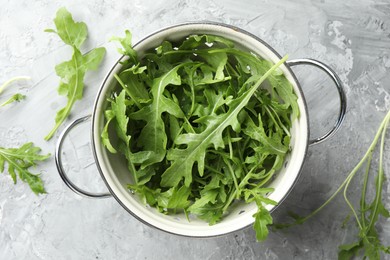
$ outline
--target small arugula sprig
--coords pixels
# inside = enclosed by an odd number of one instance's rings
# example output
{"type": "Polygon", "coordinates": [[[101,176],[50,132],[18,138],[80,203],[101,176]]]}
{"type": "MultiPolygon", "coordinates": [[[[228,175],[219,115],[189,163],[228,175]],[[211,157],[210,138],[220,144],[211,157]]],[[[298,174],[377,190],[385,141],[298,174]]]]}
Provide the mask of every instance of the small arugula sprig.
{"type": "Polygon", "coordinates": [[[73,106],[76,101],[81,99],[83,94],[85,73],[90,70],[96,70],[101,62],[106,52],[104,47],[95,48],[83,55],[80,50],[81,45],[85,42],[88,33],[86,24],[83,22],[74,22],[71,14],[64,8],[60,8],[57,12],[54,22],[56,29],[46,29],[45,32],[55,33],[61,38],[64,43],[72,47],[73,51],[72,59],[59,64],[55,68],[56,74],[61,78],[58,93],[67,97],[67,103],[65,107],[58,111],[55,120],[55,126],[45,138],[45,140],[49,140],[69,115],[73,106]]]}
{"type": "Polygon", "coordinates": [[[276,224],[273,226],[277,229],[285,228],[304,223],[317,214],[326,206],[341,192],[343,192],[344,199],[351,211],[344,222],[343,227],[350,220],[350,216],[353,215],[359,231],[357,235],[357,241],[353,243],[339,246],[339,252],[338,256],[340,260],[348,260],[358,255],[362,255],[364,258],[375,259],[380,259],[381,251],[390,255],[390,246],[384,246],[380,240],[378,231],[376,225],[380,215],[385,218],[390,219],[390,212],[384,207],[382,194],[385,177],[384,169],[383,165],[384,161],[384,147],[386,134],[390,120],[390,110],[383,119],[371,144],[362,158],[349,174],[343,182],[333,194],[322,205],[305,217],[300,216],[294,213],[290,213],[291,217],[294,218],[294,222],[285,224],[276,224]],[[348,198],[348,191],[352,180],[360,170],[365,165],[365,172],[363,180],[363,186],[361,190],[359,209],[357,209],[348,198]],[[367,192],[369,185],[369,180],[375,179],[375,196],[369,204],[368,201],[367,192]],[[373,171],[371,165],[376,147],[378,146],[379,141],[379,163],[377,171],[373,171]]]}
{"type": "MultiPolygon", "coordinates": [[[[34,144],[30,142],[25,144],[18,148],[6,148],[0,147],[0,172],[3,173],[7,162],[8,172],[13,180],[14,184],[16,184],[18,175],[20,180],[27,182],[31,189],[35,194],[39,194],[46,193],[43,183],[39,175],[31,173],[29,170],[29,167],[36,166],[38,161],[43,161],[50,157],[50,154],[44,155],[40,154],[41,149],[33,145],[34,144]]],[[[29,77],[23,77],[22,76],[18,77],[12,78],[0,86],[0,95],[3,90],[13,82],[20,80],[29,80],[29,77]]],[[[15,94],[9,99],[0,105],[0,107],[7,105],[13,102],[21,100],[26,97],[20,93],[15,94]]]]}
{"type": "Polygon", "coordinates": [[[14,102],[17,102],[22,100],[25,99],[26,96],[22,94],[18,93],[16,94],[15,94],[9,98],[9,99],[4,102],[0,104],[0,108],[1,107],[5,106],[14,102]]]}
{"type": "Polygon", "coordinates": [[[32,78],[25,76],[16,76],[18,77],[14,77],[10,79],[3,83],[0,87],[0,94],[9,86],[14,82],[22,80],[29,80],[32,78]]]}
{"type": "Polygon", "coordinates": [[[39,175],[34,174],[30,172],[29,167],[36,166],[38,161],[43,161],[50,157],[50,154],[44,155],[40,154],[41,149],[33,145],[34,144],[30,142],[25,144],[18,148],[6,148],[0,147],[0,172],[4,172],[5,168],[5,162],[8,166],[8,171],[14,182],[16,185],[17,179],[17,173],[20,180],[27,183],[35,194],[39,194],[46,193],[44,188],[43,183],[39,175]]]}
{"type": "MultiPolygon", "coordinates": [[[[18,93],[16,93],[7,100],[0,104],[0,108],[1,107],[5,106],[14,102],[17,102],[21,100],[25,99],[26,96],[22,94],[18,93]]],[[[31,78],[29,77],[23,76],[19,76],[10,79],[0,86],[0,94],[10,85],[14,82],[16,81],[23,80],[28,80],[31,78]]]]}
{"type": "Polygon", "coordinates": [[[257,211],[253,215],[257,241],[266,240],[268,233],[268,225],[272,224],[272,217],[266,207],[277,203],[267,197],[273,190],[267,186],[283,164],[284,159],[289,150],[291,122],[299,115],[297,99],[291,84],[277,68],[288,58],[285,57],[275,64],[263,59],[257,55],[234,48],[234,43],[227,39],[213,35],[191,35],[181,41],[175,42],[164,41],[161,45],[145,52],[140,60],[132,47],[130,31],[126,31],[125,38],[116,38],[124,48],[120,52],[129,58],[122,62],[123,70],[115,76],[119,86],[109,99],[109,103],[105,113],[106,123],[101,134],[102,142],[111,153],[121,153],[126,157],[130,173],[134,178],[134,182],[127,187],[138,194],[145,203],[156,208],[164,214],[174,214],[178,212],[194,215],[212,225],[218,223],[229,211],[233,203],[238,200],[257,204],[257,211]]]}

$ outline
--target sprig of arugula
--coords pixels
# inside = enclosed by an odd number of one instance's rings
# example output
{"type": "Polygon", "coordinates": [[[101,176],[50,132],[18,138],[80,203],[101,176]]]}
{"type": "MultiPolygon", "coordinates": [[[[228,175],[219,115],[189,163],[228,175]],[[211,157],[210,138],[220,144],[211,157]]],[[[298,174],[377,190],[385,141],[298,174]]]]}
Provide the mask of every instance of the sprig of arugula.
{"type": "Polygon", "coordinates": [[[73,19],[71,14],[64,8],[60,8],[57,12],[54,22],[56,29],[47,29],[44,31],[57,34],[62,40],[66,44],[72,47],[73,53],[71,60],[58,64],[55,68],[56,73],[60,78],[58,93],[67,97],[67,103],[65,107],[58,111],[55,120],[55,126],[45,138],[45,140],[50,140],[57,130],[69,115],[76,101],[82,99],[84,87],[84,77],[87,71],[96,70],[101,62],[106,52],[104,47],[95,48],[83,55],[80,50],[81,45],[85,42],[88,34],[86,24],[83,22],[75,22],[73,19]]]}
{"type": "Polygon", "coordinates": [[[33,145],[34,144],[30,142],[25,144],[18,148],[6,148],[0,147],[0,172],[4,172],[7,165],[8,172],[16,185],[17,180],[17,176],[24,182],[28,183],[31,189],[35,194],[39,194],[46,193],[44,188],[43,183],[39,175],[30,172],[30,167],[36,166],[38,161],[43,161],[50,157],[50,154],[44,155],[40,155],[40,148],[33,145]]]}
{"type": "MultiPolygon", "coordinates": [[[[2,107],[10,104],[16,102],[20,101],[26,98],[26,96],[22,94],[18,93],[17,93],[13,95],[8,99],[2,103],[0,103],[0,107],[2,107]]],[[[14,82],[16,81],[25,80],[30,80],[30,77],[22,76],[17,76],[19,77],[15,77],[8,80],[0,86],[0,94],[10,85],[14,82]]]]}
{"type": "Polygon", "coordinates": [[[231,41],[222,37],[211,35],[192,35],[180,42],[171,42],[165,41],[154,49],[147,51],[140,60],[131,45],[131,34],[126,30],[126,36],[122,38],[116,37],[124,49],[119,51],[129,58],[122,62],[124,68],[116,77],[120,90],[114,93],[109,100],[109,106],[105,112],[106,124],[101,135],[103,143],[111,153],[121,152],[127,159],[129,171],[133,175],[135,182],[127,187],[139,195],[144,202],[166,214],[181,212],[195,215],[212,225],[220,221],[236,200],[242,200],[248,203],[256,203],[258,209],[254,216],[254,227],[258,241],[266,239],[268,232],[268,225],[272,224],[272,217],[266,208],[267,204],[276,205],[268,196],[273,190],[266,186],[282,166],[285,156],[289,151],[290,135],[289,131],[293,121],[299,114],[296,96],[290,83],[278,69],[287,57],[280,60],[277,64],[273,64],[251,53],[236,49],[231,41]]]}
{"type": "Polygon", "coordinates": [[[365,260],[366,258],[376,260],[381,258],[381,252],[390,254],[390,246],[384,246],[380,240],[378,230],[376,226],[380,216],[386,219],[390,218],[390,211],[384,207],[382,195],[384,186],[385,176],[383,164],[384,162],[384,149],[386,134],[389,126],[390,118],[390,110],[383,119],[371,144],[365,154],[334,193],[322,205],[305,217],[292,213],[289,214],[294,218],[294,222],[283,224],[276,224],[274,228],[285,228],[304,223],[317,214],[333,200],[339,193],[343,193],[344,199],[350,209],[350,213],[344,222],[343,227],[350,219],[351,214],[359,230],[356,242],[339,246],[339,251],[338,258],[341,260],[349,260],[356,256],[362,256],[365,260]],[[354,206],[348,197],[348,193],[351,182],[357,175],[357,173],[364,167],[365,167],[359,207],[354,206]],[[370,202],[366,192],[370,186],[370,180],[374,180],[375,192],[374,198],[370,202]],[[374,158],[374,153],[379,144],[379,148],[378,169],[372,169],[372,161],[374,158]]]}
{"type": "MultiPolygon", "coordinates": [[[[7,167],[8,172],[13,180],[14,184],[16,184],[18,175],[21,181],[28,183],[31,189],[35,194],[39,194],[46,193],[43,183],[39,175],[30,172],[30,167],[36,166],[39,161],[43,161],[50,157],[50,154],[44,155],[40,154],[41,149],[33,145],[34,144],[30,142],[25,144],[18,148],[8,148],[0,147],[0,172],[3,173],[7,167]]],[[[31,79],[28,77],[16,77],[10,79],[0,86],[0,93],[13,82],[20,80],[26,80],[31,79]]],[[[26,96],[18,93],[15,94],[9,99],[0,105],[0,107],[22,99],[26,96]]]]}
{"type": "Polygon", "coordinates": [[[3,83],[0,87],[0,94],[9,86],[14,82],[22,80],[29,80],[32,78],[25,76],[16,76],[18,77],[14,77],[10,79],[3,83]]]}
{"type": "Polygon", "coordinates": [[[21,101],[21,100],[25,99],[26,96],[22,94],[18,93],[16,93],[7,100],[4,102],[0,104],[0,108],[1,107],[8,105],[12,103],[21,101]]]}

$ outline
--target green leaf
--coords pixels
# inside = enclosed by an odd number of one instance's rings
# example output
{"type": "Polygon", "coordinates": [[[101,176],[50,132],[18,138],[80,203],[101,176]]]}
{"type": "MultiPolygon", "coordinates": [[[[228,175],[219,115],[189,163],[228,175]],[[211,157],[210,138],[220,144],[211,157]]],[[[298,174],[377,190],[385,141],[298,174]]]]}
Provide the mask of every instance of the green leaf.
{"type": "MultiPolygon", "coordinates": [[[[0,103],[0,107],[2,107],[10,104],[16,102],[20,101],[26,98],[26,96],[22,94],[18,93],[16,93],[8,99],[2,103],[0,103]]],[[[9,86],[14,82],[17,81],[24,80],[28,80],[32,79],[30,77],[22,76],[17,76],[19,77],[15,77],[8,80],[6,82],[0,86],[0,94],[9,86]]]]}
{"type": "Polygon", "coordinates": [[[384,217],[386,218],[390,218],[390,213],[388,209],[387,210],[381,201],[378,208],[379,215],[380,214],[384,217]]]}
{"type": "Polygon", "coordinates": [[[230,48],[234,46],[233,42],[223,37],[212,35],[192,35],[187,38],[187,39],[183,41],[179,48],[179,50],[191,50],[195,49],[200,46],[204,45],[205,43],[222,44],[222,46],[230,47],[230,48]]]}
{"type": "Polygon", "coordinates": [[[181,85],[181,79],[177,72],[182,67],[187,64],[180,64],[159,78],[155,79],[151,88],[152,100],[151,104],[132,114],[129,116],[134,120],[146,120],[146,125],[142,130],[138,140],[137,141],[144,150],[153,152],[153,156],[143,164],[147,166],[154,163],[162,161],[166,153],[167,137],[164,122],[161,117],[163,112],[167,112],[178,117],[182,117],[184,116],[179,106],[170,99],[163,95],[165,88],[169,85],[181,85]]]}
{"type": "Polygon", "coordinates": [[[191,209],[191,213],[195,215],[199,218],[206,221],[211,225],[213,225],[217,223],[217,222],[221,220],[223,213],[222,208],[223,204],[216,204],[208,203],[202,206],[194,207],[191,209]]]}
{"type": "Polygon", "coordinates": [[[137,192],[137,193],[140,197],[141,201],[143,201],[145,205],[146,204],[147,204],[151,206],[155,206],[157,203],[156,197],[157,198],[161,192],[161,190],[159,189],[151,189],[146,186],[142,185],[141,186],[135,185],[128,185],[128,188],[132,191],[137,192]]]}
{"type": "MultiPolygon", "coordinates": [[[[285,146],[282,142],[281,136],[275,134],[272,136],[268,136],[265,132],[261,117],[258,120],[258,126],[254,123],[252,119],[248,117],[248,119],[246,122],[246,128],[243,129],[243,132],[249,136],[254,140],[259,141],[256,145],[257,149],[261,149],[261,153],[268,153],[280,155],[285,155],[288,150],[288,146],[285,146]]],[[[269,134],[273,134],[270,131],[269,134]]]]}
{"type": "Polygon", "coordinates": [[[143,67],[133,66],[132,68],[122,71],[119,76],[115,74],[115,77],[119,83],[127,93],[129,97],[133,100],[139,109],[142,108],[142,101],[149,100],[150,98],[148,93],[144,85],[144,84],[140,78],[140,74],[142,74],[145,67],[143,67]]]}
{"type": "Polygon", "coordinates": [[[271,77],[271,84],[278,95],[284,102],[285,105],[291,106],[292,110],[291,120],[295,120],[299,115],[299,110],[297,101],[297,97],[294,92],[293,88],[291,84],[288,84],[288,80],[284,77],[277,77],[277,79],[276,80],[272,80],[273,78],[271,77]],[[285,86],[283,87],[276,87],[278,86],[285,86]]]}
{"type": "Polygon", "coordinates": [[[53,29],[45,29],[44,32],[52,33],[56,33],[57,35],[57,31],[53,29]]]}
{"type": "Polygon", "coordinates": [[[341,260],[348,260],[353,259],[353,257],[357,255],[362,246],[361,242],[354,242],[356,243],[340,245],[339,248],[338,259],[341,260]]]}
{"type": "Polygon", "coordinates": [[[173,192],[170,198],[167,206],[168,208],[177,209],[183,209],[188,207],[190,203],[189,198],[188,198],[192,190],[185,186],[181,186],[181,187],[177,189],[173,189],[173,192]]]}
{"type": "Polygon", "coordinates": [[[200,208],[204,206],[209,203],[214,204],[217,196],[218,194],[218,190],[209,190],[211,191],[204,192],[204,194],[191,205],[188,209],[189,212],[193,212],[194,213],[198,211],[198,208],[200,208]]]}
{"type": "Polygon", "coordinates": [[[5,160],[4,158],[0,156],[0,172],[4,172],[5,160]]]}
{"type": "Polygon", "coordinates": [[[255,219],[255,221],[253,227],[256,233],[256,239],[259,241],[264,241],[267,237],[269,232],[267,226],[272,224],[273,222],[272,218],[268,210],[267,210],[262,206],[258,204],[258,211],[253,215],[255,219]]]}
{"type": "Polygon", "coordinates": [[[15,169],[13,165],[9,165],[8,170],[9,173],[15,185],[17,182],[17,177],[15,171],[15,169]]]}
{"type": "Polygon", "coordinates": [[[101,62],[105,54],[105,48],[96,48],[83,55],[81,53],[80,48],[87,37],[87,27],[85,23],[81,22],[74,22],[71,14],[64,8],[60,8],[57,12],[56,18],[54,20],[56,31],[52,29],[47,29],[46,32],[54,32],[61,38],[63,42],[71,46],[73,50],[72,59],[58,64],[55,68],[56,73],[60,78],[60,82],[58,90],[59,94],[67,97],[67,102],[66,106],[58,111],[55,118],[55,125],[53,128],[45,138],[45,140],[50,140],[57,130],[69,115],[75,102],[83,97],[84,83],[84,77],[86,72],[90,70],[96,70],[101,62]]]}
{"type": "Polygon", "coordinates": [[[52,29],[47,29],[44,31],[48,32],[55,33],[61,38],[63,42],[76,48],[79,49],[80,47],[86,39],[88,33],[86,24],[82,22],[75,22],[72,17],[72,15],[68,12],[66,8],[62,7],[57,12],[54,22],[56,27],[56,31],[52,29]]]}
{"type": "Polygon", "coordinates": [[[55,120],[55,126],[51,131],[45,138],[45,140],[49,140],[69,115],[73,107],[74,103],[78,100],[82,99],[84,88],[84,82],[83,82],[85,74],[87,71],[96,69],[101,62],[105,54],[105,48],[98,48],[93,50],[83,56],[77,48],[73,48],[74,52],[71,60],[61,63],[56,66],[56,71],[57,75],[61,78],[59,90],[59,94],[66,95],[67,99],[67,103],[65,107],[58,111],[55,120]]]}
{"type": "Polygon", "coordinates": [[[127,133],[127,127],[129,120],[129,119],[126,115],[126,110],[127,108],[125,104],[126,93],[124,90],[115,98],[115,102],[112,102],[112,112],[116,122],[116,128],[115,128],[119,138],[124,142],[125,142],[126,146],[129,146],[130,138],[130,137],[127,133]]]}
{"type": "Polygon", "coordinates": [[[36,194],[46,193],[41,178],[37,175],[34,174],[29,171],[29,167],[36,166],[39,161],[43,161],[50,157],[50,154],[44,155],[40,155],[40,148],[36,147],[31,142],[25,144],[18,148],[6,148],[0,147],[0,172],[4,172],[5,166],[4,168],[6,162],[8,166],[8,171],[12,178],[15,184],[17,179],[17,174],[22,182],[27,182],[32,191],[36,194]]]}
{"type": "MultiPolygon", "coordinates": [[[[126,91],[122,90],[120,94],[116,97],[114,101],[111,102],[112,115],[115,119],[115,128],[117,135],[122,142],[119,146],[119,150],[124,154],[127,159],[129,171],[132,172],[136,179],[135,181],[137,185],[139,181],[138,177],[140,177],[138,171],[136,170],[135,163],[143,163],[151,155],[147,152],[143,151],[137,154],[135,154],[131,151],[130,146],[131,135],[128,134],[128,125],[129,119],[126,114],[127,107],[126,104],[126,91]]],[[[152,174],[148,171],[148,175],[152,174]]]]}
{"type": "Polygon", "coordinates": [[[181,130],[179,123],[177,118],[172,115],[169,115],[169,133],[170,139],[174,141],[179,134],[180,134],[181,130]]]}
{"type": "MultiPolygon", "coordinates": [[[[145,167],[147,168],[137,170],[133,173],[135,176],[137,181],[136,185],[141,186],[147,184],[156,173],[154,168],[152,167],[145,167]]],[[[134,163],[139,162],[137,163],[142,163],[141,159],[137,161],[134,157],[136,156],[134,156],[130,158],[131,161],[132,159],[134,163]]],[[[149,156],[145,156],[146,158],[149,156]]]]}
{"type": "Polygon", "coordinates": [[[109,133],[109,126],[111,122],[115,117],[115,115],[113,111],[111,110],[106,110],[105,113],[105,117],[107,121],[102,132],[101,137],[102,142],[105,147],[112,153],[117,153],[117,151],[113,146],[111,143],[109,133]]]}
{"type": "Polygon", "coordinates": [[[86,71],[94,70],[98,69],[98,68],[102,61],[105,55],[106,51],[107,50],[103,47],[99,47],[99,48],[92,49],[92,50],[83,55],[82,64],[81,63],[82,68],[86,71]]]}
{"type": "Polygon", "coordinates": [[[5,106],[14,102],[19,102],[21,100],[25,99],[26,96],[19,93],[15,94],[7,100],[1,104],[0,103],[0,107],[1,107],[5,106]]]}
{"type": "Polygon", "coordinates": [[[112,36],[111,41],[118,41],[121,45],[123,49],[118,49],[118,53],[119,52],[124,55],[127,55],[131,61],[136,62],[137,60],[137,54],[132,47],[132,36],[130,31],[126,29],[125,33],[125,37],[121,38],[122,37],[113,37],[112,36]]]}
{"type": "Polygon", "coordinates": [[[224,70],[227,62],[227,54],[222,52],[215,52],[217,53],[210,52],[206,52],[208,53],[204,53],[200,54],[200,58],[201,56],[215,71],[214,81],[215,80],[224,80],[225,78],[224,70]]]}

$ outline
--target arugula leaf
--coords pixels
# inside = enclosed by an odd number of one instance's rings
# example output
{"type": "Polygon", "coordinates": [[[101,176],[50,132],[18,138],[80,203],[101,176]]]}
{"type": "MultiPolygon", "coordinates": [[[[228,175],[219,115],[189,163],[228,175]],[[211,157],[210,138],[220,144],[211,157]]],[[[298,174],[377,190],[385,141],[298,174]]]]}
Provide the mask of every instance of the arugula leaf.
{"type": "Polygon", "coordinates": [[[17,102],[21,100],[25,99],[26,96],[22,94],[18,93],[16,94],[15,94],[7,100],[1,104],[0,103],[0,107],[1,107],[5,106],[14,102],[17,102]]]}
{"type": "Polygon", "coordinates": [[[249,136],[254,140],[257,141],[256,146],[254,149],[256,152],[256,149],[261,149],[262,154],[266,152],[268,153],[284,155],[288,150],[288,146],[283,145],[281,137],[274,133],[272,136],[267,136],[273,132],[269,132],[268,135],[266,133],[261,118],[258,119],[259,127],[254,123],[252,119],[248,119],[247,123],[247,127],[243,129],[243,132],[249,136]]]}
{"type": "Polygon", "coordinates": [[[121,45],[123,49],[118,48],[118,52],[129,57],[132,62],[136,62],[138,60],[136,51],[132,48],[132,35],[130,31],[126,29],[125,33],[125,37],[121,38],[122,37],[113,37],[112,36],[111,41],[118,41],[121,45]]]}
{"type": "MultiPolygon", "coordinates": [[[[205,192],[204,191],[204,195],[195,201],[188,209],[190,212],[192,211],[196,212],[200,208],[211,202],[211,204],[214,204],[218,194],[218,190],[214,190],[205,192]]],[[[183,187],[185,187],[184,185],[183,187]]]]}
{"type": "Polygon", "coordinates": [[[219,222],[222,217],[223,214],[222,205],[209,203],[201,207],[193,208],[191,212],[195,215],[200,219],[207,221],[210,225],[213,225],[219,222]]]}
{"type": "Polygon", "coordinates": [[[115,115],[112,110],[106,110],[105,113],[105,117],[107,121],[102,132],[101,137],[103,145],[112,153],[117,153],[117,151],[112,145],[110,140],[108,130],[109,132],[109,126],[111,122],[115,117],[115,115]]]}
{"type": "Polygon", "coordinates": [[[245,201],[249,203],[255,201],[258,208],[257,212],[253,216],[255,219],[254,226],[254,230],[256,230],[256,237],[258,241],[264,241],[267,237],[269,232],[267,226],[272,224],[273,220],[268,210],[264,206],[264,204],[278,205],[276,202],[265,197],[264,198],[264,194],[268,193],[273,191],[273,189],[267,188],[257,188],[253,189],[247,189],[243,190],[245,201]]]}
{"type": "MultiPolygon", "coordinates": [[[[15,77],[8,80],[0,86],[0,94],[10,85],[14,82],[16,81],[25,80],[29,80],[32,78],[25,76],[17,76],[19,77],[15,77]]],[[[5,106],[14,102],[17,102],[22,100],[25,99],[26,96],[22,94],[18,93],[16,93],[7,100],[0,104],[0,108],[1,107],[5,106]]]]}
{"type": "MultiPolygon", "coordinates": [[[[111,118],[107,123],[107,126],[113,118],[115,121],[115,129],[117,134],[119,138],[122,142],[120,146],[120,151],[125,155],[128,160],[128,164],[129,168],[133,173],[137,177],[135,168],[133,162],[133,155],[130,149],[130,141],[131,137],[127,133],[127,127],[129,119],[126,114],[126,108],[125,101],[126,93],[123,89],[120,94],[111,103],[112,110],[109,111],[112,113],[111,118]]],[[[116,151],[111,145],[107,137],[105,143],[108,143],[110,148],[116,151]]],[[[104,131],[101,136],[104,137],[104,135],[109,136],[104,131]]]]}
{"type": "Polygon", "coordinates": [[[262,204],[258,204],[258,210],[253,216],[255,219],[254,226],[254,230],[256,230],[256,239],[259,241],[264,241],[268,236],[269,231],[268,230],[267,226],[273,223],[273,222],[272,218],[268,210],[266,210],[262,204]]]}
{"type": "Polygon", "coordinates": [[[191,203],[188,199],[191,193],[191,189],[190,189],[187,187],[183,186],[179,188],[174,188],[172,194],[169,199],[169,201],[167,205],[167,209],[168,208],[174,209],[187,208],[191,203]]]}
{"type": "Polygon", "coordinates": [[[0,147],[0,172],[4,172],[6,162],[8,166],[8,171],[14,182],[16,185],[17,179],[17,174],[21,180],[27,183],[35,194],[39,194],[46,193],[41,178],[37,175],[34,174],[29,171],[29,167],[36,166],[38,161],[43,161],[50,157],[50,154],[44,155],[39,154],[40,148],[33,145],[34,144],[30,142],[25,144],[18,148],[6,148],[0,147]]]}
{"type": "Polygon", "coordinates": [[[127,93],[131,99],[135,104],[138,108],[143,108],[142,107],[141,103],[145,103],[146,102],[150,99],[147,91],[143,83],[139,77],[139,73],[140,75],[144,71],[145,67],[143,67],[133,66],[133,67],[126,70],[125,70],[118,75],[114,75],[118,82],[127,93]],[[126,81],[126,84],[123,82],[126,81]]]}
{"type": "Polygon", "coordinates": [[[51,29],[46,29],[45,32],[49,32],[56,33],[61,39],[64,43],[68,45],[73,46],[78,49],[79,49],[87,37],[88,32],[87,31],[87,25],[83,22],[75,22],[72,16],[64,6],[57,11],[54,21],[57,30],[51,29]]]}
{"type": "Polygon", "coordinates": [[[226,38],[214,35],[191,35],[185,39],[182,43],[178,49],[181,50],[192,50],[204,44],[221,44],[228,47],[234,47],[234,43],[226,38]]]}
{"type": "Polygon", "coordinates": [[[67,102],[66,106],[58,111],[55,120],[55,125],[54,127],[45,138],[45,140],[51,139],[54,134],[69,115],[74,104],[78,100],[82,98],[84,87],[84,77],[86,72],[92,70],[96,70],[101,62],[105,54],[105,47],[96,48],[83,55],[79,49],[86,39],[87,37],[87,26],[82,22],[74,22],[74,21],[70,13],[64,8],[60,8],[54,21],[57,30],[47,29],[46,32],[55,32],[64,42],[72,47],[73,51],[72,59],[58,64],[55,68],[56,73],[60,78],[60,82],[58,90],[59,94],[67,96],[67,102]]]}
{"type": "Polygon", "coordinates": [[[149,105],[144,107],[140,110],[130,115],[131,118],[135,120],[146,120],[146,125],[142,130],[140,135],[138,141],[146,151],[152,151],[152,156],[144,162],[147,167],[147,165],[162,161],[165,155],[167,142],[167,137],[165,131],[165,126],[161,116],[162,112],[167,112],[180,118],[184,116],[183,113],[178,105],[170,99],[164,96],[163,93],[167,85],[180,85],[181,81],[180,77],[177,73],[178,69],[186,64],[180,64],[172,69],[162,76],[154,80],[151,89],[151,93],[153,97],[153,102],[149,105]]]}
{"type": "Polygon", "coordinates": [[[129,119],[126,114],[126,108],[125,101],[126,93],[124,90],[115,98],[115,102],[112,102],[112,111],[115,117],[117,126],[116,128],[118,137],[127,145],[125,146],[129,146],[129,142],[131,137],[127,135],[127,127],[129,120],[129,119]]]}
{"type": "Polygon", "coordinates": [[[339,260],[349,260],[353,258],[353,257],[357,255],[358,251],[362,248],[362,244],[360,242],[356,242],[351,244],[346,244],[339,246],[339,250],[338,257],[339,260]]]}

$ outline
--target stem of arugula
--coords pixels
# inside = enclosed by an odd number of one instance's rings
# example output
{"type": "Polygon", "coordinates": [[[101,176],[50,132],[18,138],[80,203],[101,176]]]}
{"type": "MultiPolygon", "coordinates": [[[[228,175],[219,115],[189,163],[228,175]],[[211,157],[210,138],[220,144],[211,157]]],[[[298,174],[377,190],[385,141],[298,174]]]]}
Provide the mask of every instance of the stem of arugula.
{"type": "Polygon", "coordinates": [[[364,227],[366,227],[365,213],[366,211],[366,202],[365,198],[366,198],[367,187],[369,176],[369,171],[371,167],[371,164],[373,151],[372,150],[368,157],[366,165],[366,169],[364,179],[363,185],[361,198],[360,205],[360,211],[362,223],[363,228],[364,227]]]}
{"type": "MultiPolygon", "coordinates": [[[[355,175],[357,172],[362,166],[368,157],[369,159],[380,137],[385,135],[387,125],[388,125],[390,118],[390,111],[389,111],[380,125],[376,134],[368,150],[363,157],[355,167],[350,173],[344,181],[338,188],[331,196],[327,201],[326,201],[319,207],[311,213],[302,219],[298,222],[295,222],[288,226],[292,226],[303,223],[309,219],[314,216],[333,200],[338,194],[350,181],[355,175]]],[[[353,206],[349,203],[349,205],[347,201],[347,203],[352,210],[353,206]]],[[[361,227],[360,222],[358,222],[360,227],[361,227]]]]}
{"type": "Polygon", "coordinates": [[[50,140],[58,129],[69,115],[73,106],[75,102],[74,98],[72,98],[71,103],[70,101],[67,105],[67,108],[65,114],[56,122],[55,126],[50,132],[50,133],[43,139],[47,141],[50,140]]]}
{"type": "Polygon", "coordinates": [[[370,215],[372,216],[367,230],[370,230],[374,224],[378,214],[379,214],[378,209],[381,202],[382,192],[382,184],[384,179],[383,162],[384,147],[386,132],[389,123],[390,117],[389,115],[389,117],[385,122],[382,134],[380,146],[379,167],[377,179],[377,188],[375,200],[375,206],[372,214],[370,215]]]}
{"type": "Polygon", "coordinates": [[[25,76],[20,76],[12,78],[7,81],[2,85],[0,87],[0,95],[4,90],[4,89],[10,85],[12,83],[16,81],[23,80],[29,80],[32,78],[25,76]]]}

